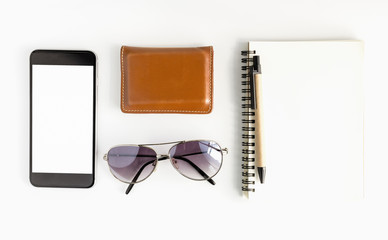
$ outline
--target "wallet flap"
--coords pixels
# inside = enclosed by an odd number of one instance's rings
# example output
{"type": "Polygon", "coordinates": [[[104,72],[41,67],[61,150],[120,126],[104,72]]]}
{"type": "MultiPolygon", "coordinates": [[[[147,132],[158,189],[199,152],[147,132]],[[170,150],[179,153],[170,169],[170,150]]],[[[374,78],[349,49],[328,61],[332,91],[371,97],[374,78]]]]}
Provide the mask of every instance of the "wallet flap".
{"type": "Polygon", "coordinates": [[[121,108],[124,113],[184,113],[203,114],[210,113],[212,109],[213,89],[213,47],[185,48],[144,48],[123,46],[121,49],[121,108]]]}

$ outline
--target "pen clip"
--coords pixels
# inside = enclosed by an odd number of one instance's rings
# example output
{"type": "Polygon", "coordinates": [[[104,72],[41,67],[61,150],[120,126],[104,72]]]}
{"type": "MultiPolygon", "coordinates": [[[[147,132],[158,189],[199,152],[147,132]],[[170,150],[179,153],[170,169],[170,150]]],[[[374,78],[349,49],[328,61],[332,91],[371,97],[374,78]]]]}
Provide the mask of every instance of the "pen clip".
{"type": "Polygon", "coordinates": [[[250,95],[250,101],[251,109],[256,109],[257,105],[256,104],[256,85],[254,77],[254,66],[250,66],[249,69],[249,78],[250,95]]]}
{"type": "Polygon", "coordinates": [[[257,105],[256,92],[257,91],[256,86],[256,82],[254,78],[254,75],[257,74],[261,74],[261,68],[260,61],[260,57],[256,55],[257,56],[253,56],[253,62],[252,66],[249,67],[250,87],[250,95],[251,105],[251,109],[257,109],[257,105]]]}

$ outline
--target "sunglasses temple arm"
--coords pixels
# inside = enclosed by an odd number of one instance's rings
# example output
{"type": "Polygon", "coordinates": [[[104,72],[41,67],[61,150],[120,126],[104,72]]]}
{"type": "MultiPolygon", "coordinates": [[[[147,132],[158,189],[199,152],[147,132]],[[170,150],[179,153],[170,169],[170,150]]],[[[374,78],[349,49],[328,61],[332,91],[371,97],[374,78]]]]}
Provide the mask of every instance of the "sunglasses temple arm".
{"type": "Polygon", "coordinates": [[[148,162],[142,166],[133,179],[132,182],[132,183],[129,184],[128,188],[127,188],[125,193],[128,194],[131,190],[133,188],[134,184],[133,182],[135,182],[136,182],[142,172],[145,168],[145,167],[154,162],[155,161],[150,161],[148,162]]]}
{"type": "Polygon", "coordinates": [[[211,184],[214,185],[216,184],[214,180],[210,178],[209,177],[206,173],[201,170],[198,166],[188,159],[181,156],[177,156],[173,157],[184,161],[188,163],[203,177],[211,184]]]}
{"type": "Polygon", "coordinates": [[[131,182],[126,190],[125,194],[129,194],[129,193],[133,187],[135,185],[132,183],[131,182]]]}

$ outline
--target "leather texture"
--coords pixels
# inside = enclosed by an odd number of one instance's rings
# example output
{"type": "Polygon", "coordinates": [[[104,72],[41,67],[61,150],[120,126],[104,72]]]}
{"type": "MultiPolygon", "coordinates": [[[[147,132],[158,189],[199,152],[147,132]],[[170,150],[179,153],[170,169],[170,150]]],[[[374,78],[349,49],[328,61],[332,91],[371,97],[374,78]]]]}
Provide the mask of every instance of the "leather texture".
{"type": "Polygon", "coordinates": [[[175,113],[198,114],[206,114],[212,112],[213,100],[213,48],[210,46],[206,47],[188,48],[147,48],[122,46],[121,51],[121,110],[125,113],[175,113]]]}

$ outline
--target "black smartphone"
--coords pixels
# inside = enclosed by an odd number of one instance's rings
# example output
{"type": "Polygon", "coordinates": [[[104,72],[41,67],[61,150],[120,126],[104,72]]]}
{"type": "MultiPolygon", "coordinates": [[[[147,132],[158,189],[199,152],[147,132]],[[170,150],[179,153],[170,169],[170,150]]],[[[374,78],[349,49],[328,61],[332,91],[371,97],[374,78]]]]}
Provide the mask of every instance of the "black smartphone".
{"type": "Polygon", "coordinates": [[[49,50],[34,50],[30,56],[30,181],[34,186],[43,187],[65,187],[84,188],[91,187],[94,183],[95,174],[96,102],[96,59],[95,54],[89,51],[49,50]]]}

